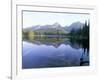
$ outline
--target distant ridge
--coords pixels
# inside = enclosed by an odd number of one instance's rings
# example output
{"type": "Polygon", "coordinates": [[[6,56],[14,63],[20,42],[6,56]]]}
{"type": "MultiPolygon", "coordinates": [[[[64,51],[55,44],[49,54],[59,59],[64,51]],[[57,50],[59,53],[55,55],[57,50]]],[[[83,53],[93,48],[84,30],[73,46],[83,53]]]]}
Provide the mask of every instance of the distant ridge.
{"type": "Polygon", "coordinates": [[[23,29],[23,31],[29,31],[40,30],[44,30],[53,29],[60,30],[64,30],[69,32],[74,29],[75,30],[79,29],[79,28],[83,27],[84,24],[78,21],[79,22],[74,22],[69,26],[66,25],[65,27],[62,26],[57,22],[51,25],[48,24],[44,25],[37,25],[26,28],[23,29]]]}

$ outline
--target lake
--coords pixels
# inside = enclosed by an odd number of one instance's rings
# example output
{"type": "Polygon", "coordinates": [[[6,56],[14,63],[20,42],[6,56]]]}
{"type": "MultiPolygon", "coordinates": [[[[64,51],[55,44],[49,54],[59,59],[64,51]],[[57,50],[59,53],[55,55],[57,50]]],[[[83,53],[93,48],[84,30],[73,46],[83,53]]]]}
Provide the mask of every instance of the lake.
{"type": "Polygon", "coordinates": [[[23,47],[22,56],[22,69],[40,68],[44,68],[59,67],[67,67],[84,66],[89,66],[90,61],[89,60],[89,43],[87,39],[76,39],[64,37],[36,37],[33,39],[34,38],[27,39],[23,39],[23,40],[22,44],[23,42],[22,49],[23,47]]]}

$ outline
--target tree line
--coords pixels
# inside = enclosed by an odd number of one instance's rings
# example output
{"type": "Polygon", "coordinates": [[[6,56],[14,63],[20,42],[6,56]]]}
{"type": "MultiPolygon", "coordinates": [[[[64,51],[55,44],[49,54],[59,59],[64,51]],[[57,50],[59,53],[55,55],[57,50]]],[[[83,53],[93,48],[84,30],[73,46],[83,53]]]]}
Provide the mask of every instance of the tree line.
{"type": "Polygon", "coordinates": [[[86,20],[84,24],[83,25],[83,26],[76,30],[74,29],[72,29],[69,35],[73,38],[84,39],[89,39],[89,28],[90,24],[88,20],[88,23],[86,20]]]}

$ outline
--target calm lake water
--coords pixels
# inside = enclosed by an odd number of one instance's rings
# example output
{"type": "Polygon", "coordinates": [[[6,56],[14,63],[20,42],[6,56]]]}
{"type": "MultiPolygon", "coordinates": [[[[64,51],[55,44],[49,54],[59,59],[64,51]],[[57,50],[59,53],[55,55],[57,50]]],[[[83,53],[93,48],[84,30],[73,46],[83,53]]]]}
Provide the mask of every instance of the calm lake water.
{"type": "Polygon", "coordinates": [[[24,69],[39,68],[56,67],[67,67],[84,66],[89,66],[89,41],[88,43],[86,39],[75,40],[68,38],[55,38],[53,37],[41,38],[38,37],[33,39],[30,39],[26,40],[28,39],[23,40],[23,45],[22,62],[22,68],[24,69]]]}

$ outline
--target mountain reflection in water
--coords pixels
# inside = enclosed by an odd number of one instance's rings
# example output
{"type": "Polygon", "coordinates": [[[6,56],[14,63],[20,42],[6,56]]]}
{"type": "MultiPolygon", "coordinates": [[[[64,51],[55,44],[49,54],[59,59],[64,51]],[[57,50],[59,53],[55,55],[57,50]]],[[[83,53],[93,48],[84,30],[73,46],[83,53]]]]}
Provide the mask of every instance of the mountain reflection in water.
{"type": "Polygon", "coordinates": [[[23,48],[22,63],[22,67],[23,69],[38,68],[57,67],[63,67],[80,66],[89,66],[89,40],[85,39],[74,39],[69,37],[65,38],[67,37],[36,37],[34,38],[24,38],[23,41],[23,48]]]}

